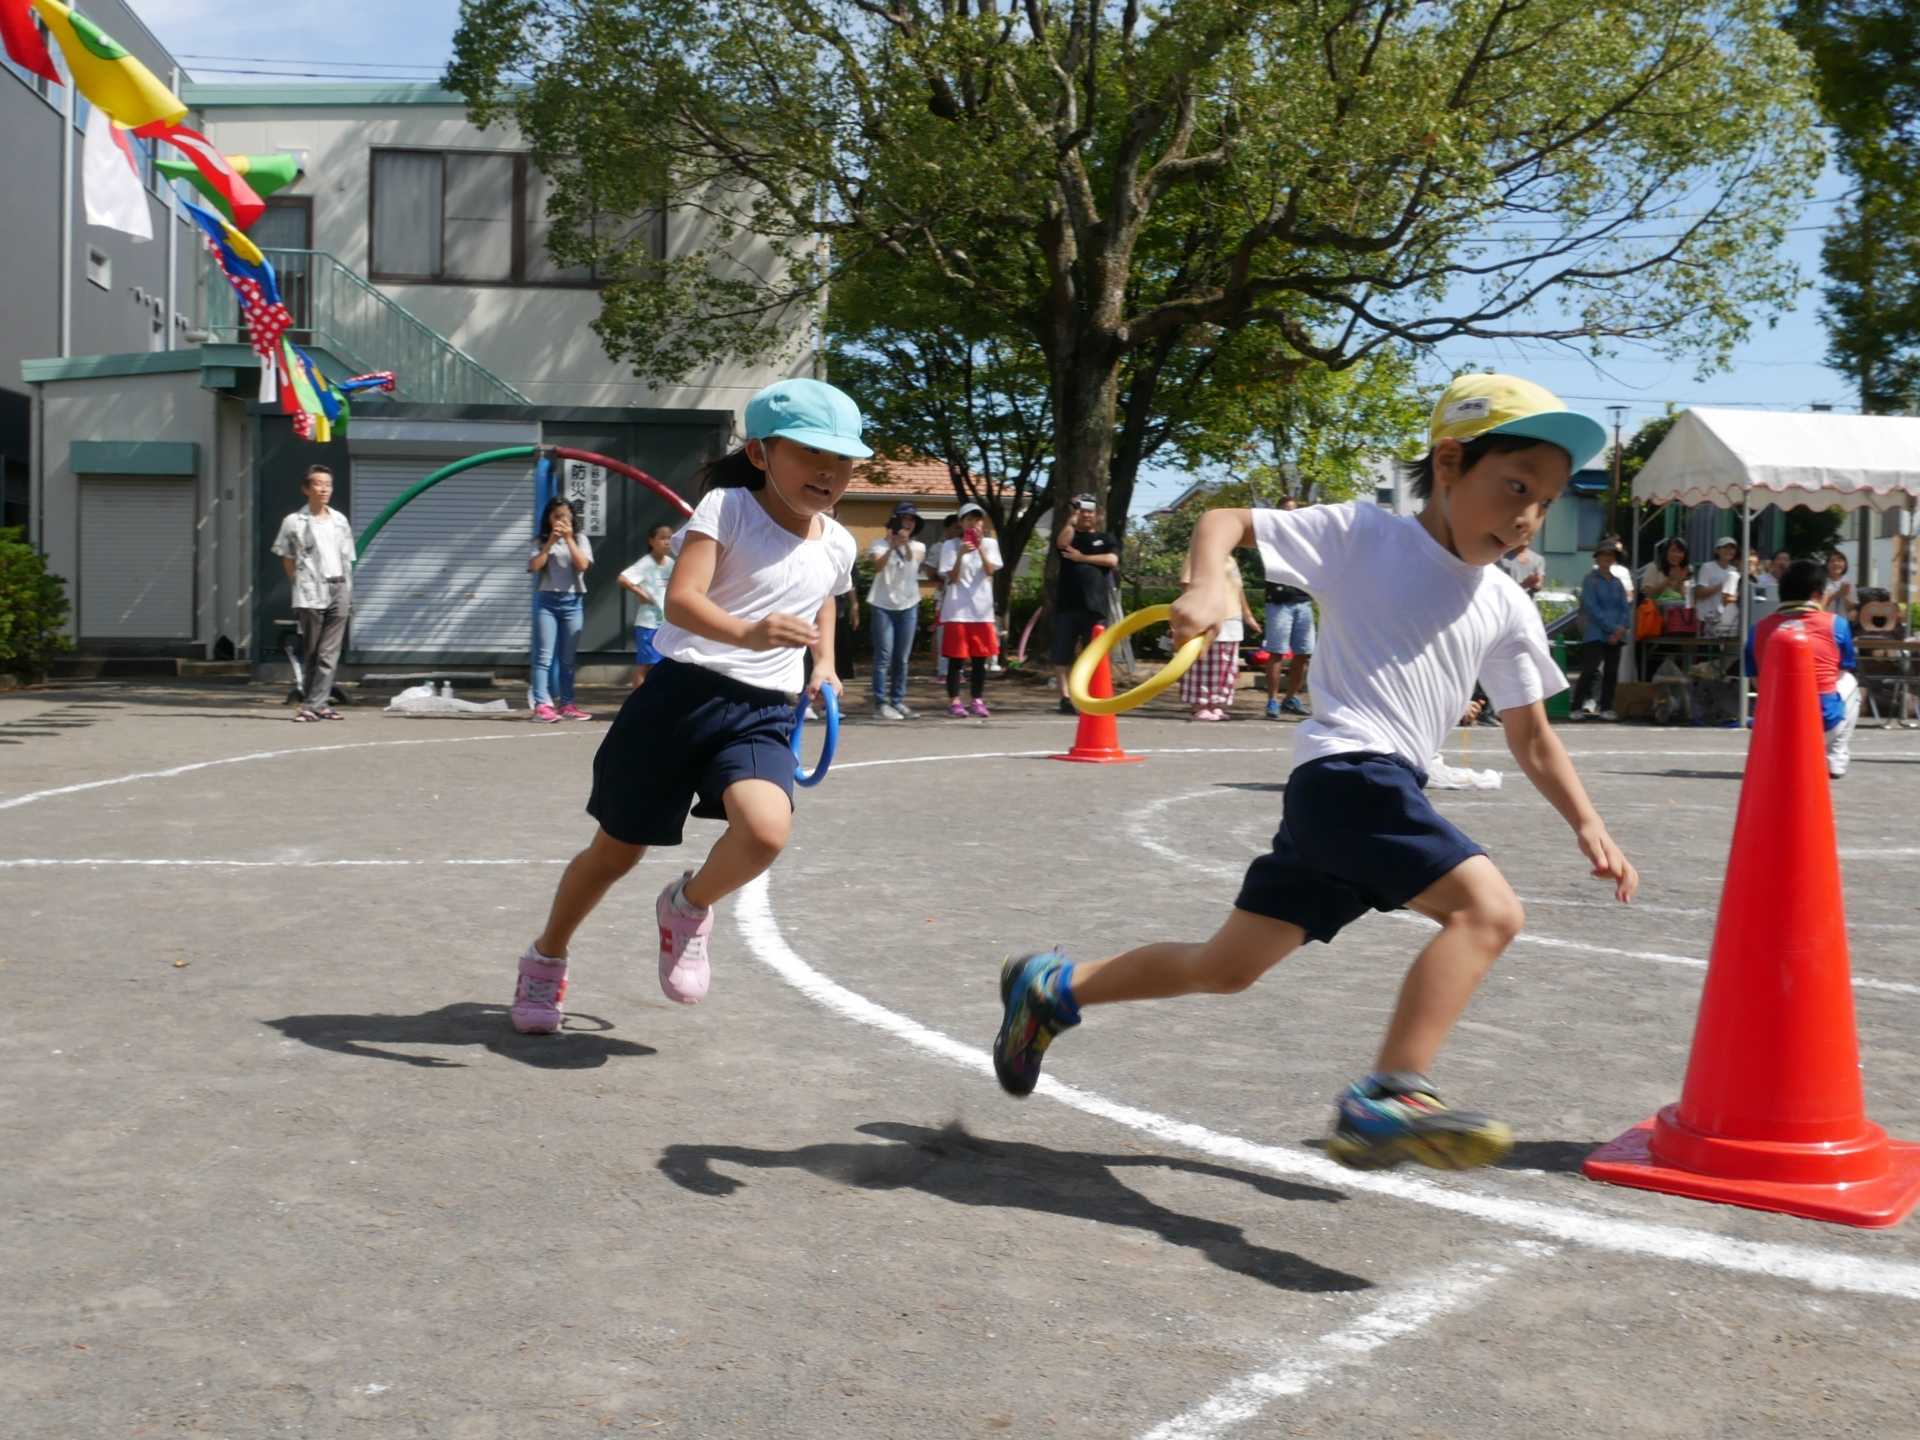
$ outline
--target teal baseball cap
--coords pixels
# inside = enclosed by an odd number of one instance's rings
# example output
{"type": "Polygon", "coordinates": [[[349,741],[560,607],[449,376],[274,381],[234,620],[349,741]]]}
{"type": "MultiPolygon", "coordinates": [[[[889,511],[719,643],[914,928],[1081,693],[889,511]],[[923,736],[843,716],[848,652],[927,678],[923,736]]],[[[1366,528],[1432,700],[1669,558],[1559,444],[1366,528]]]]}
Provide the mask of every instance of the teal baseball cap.
{"type": "Polygon", "coordinates": [[[863,424],[861,413],[852,399],[834,386],[809,378],[783,380],[761,390],[748,402],[745,414],[745,435],[748,440],[781,438],[854,459],[870,458],[874,452],[860,440],[863,424]]]}

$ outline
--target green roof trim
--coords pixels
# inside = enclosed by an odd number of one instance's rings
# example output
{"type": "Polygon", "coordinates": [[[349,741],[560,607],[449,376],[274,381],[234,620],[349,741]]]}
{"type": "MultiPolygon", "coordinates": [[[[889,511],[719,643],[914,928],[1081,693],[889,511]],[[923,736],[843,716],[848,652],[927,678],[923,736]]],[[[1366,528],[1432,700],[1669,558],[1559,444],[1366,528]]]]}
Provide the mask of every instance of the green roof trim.
{"type": "Polygon", "coordinates": [[[432,83],[241,85],[185,83],[178,88],[181,99],[194,109],[254,107],[372,106],[381,105],[444,106],[466,107],[465,96],[432,83]]]}
{"type": "Polygon", "coordinates": [[[29,384],[190,372],[204,368],[257,368],[258,360],[248,345],[211,344],[168,351],[127,353],[24,360],[21,365],[22,379],[29,384]]]}
{"type": "Polygon", "coordinates": [[[150,441],[95,441],[75,440],[70,443],[69,454],[70,469],[77,475],[118,475],[194,476],[198,474],[198,445],[194,442],[150,441]]]}

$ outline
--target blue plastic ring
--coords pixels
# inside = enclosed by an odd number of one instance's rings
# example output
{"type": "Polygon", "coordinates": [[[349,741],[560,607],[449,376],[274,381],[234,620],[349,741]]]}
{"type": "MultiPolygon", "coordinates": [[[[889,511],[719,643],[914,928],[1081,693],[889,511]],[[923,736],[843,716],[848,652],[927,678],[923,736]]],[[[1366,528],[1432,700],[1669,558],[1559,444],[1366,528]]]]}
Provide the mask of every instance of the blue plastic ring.
{"type": "Polygon", "coordinates": [[[803,728],[808,712],[808,698],[803,694],[796,707],[791,728],[790,743],[796,763],[795,783],[807,787],[817,785],[827,774],[837,747],[840,718],[837,696],[832,686],[824,685],[820,693],[825,710],[825,735],[817,764],[810,770],[801,765],[803,728]]]}

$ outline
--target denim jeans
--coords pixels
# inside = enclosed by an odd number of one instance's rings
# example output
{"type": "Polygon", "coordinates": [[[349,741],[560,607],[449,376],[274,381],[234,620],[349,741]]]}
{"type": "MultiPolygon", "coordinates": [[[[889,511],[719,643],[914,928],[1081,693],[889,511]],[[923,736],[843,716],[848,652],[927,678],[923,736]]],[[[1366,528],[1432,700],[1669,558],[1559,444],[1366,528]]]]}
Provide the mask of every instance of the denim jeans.
{"type": "Polygon", "coordinates": [[[574,701],[575,659],[579,636],[583,625],[583,596],[574,592],[539,591],[534,612],[535,653],[532,677],[533,704],[566,705],[574,701]]]}
{"type": "Polygon", "coordinates": [[[872,640],[874,651],[872,669],[872,691],[874,704],[888,703],[899,705],[904,704],[909,660],[916,632],[918,607],[896,610],[884,609],[876,606],[871,609],[872,640]]]}

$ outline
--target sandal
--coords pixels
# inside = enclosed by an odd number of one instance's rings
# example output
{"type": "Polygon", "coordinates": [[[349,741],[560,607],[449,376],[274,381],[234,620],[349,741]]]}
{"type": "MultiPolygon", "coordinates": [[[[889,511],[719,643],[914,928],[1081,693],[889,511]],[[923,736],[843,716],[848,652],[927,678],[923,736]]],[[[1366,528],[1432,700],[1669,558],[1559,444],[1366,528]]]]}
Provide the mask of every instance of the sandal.
{"type": "Polygon", "coordinates": [[[320,714],[310,708],[302,707],[292,719],[294,723],[300,723],[317,722],[322,718],[320,714]]]}
{"type": "Polygon", "coordinates": [[[331,721],[342,721],[345,717],[341,712],[329,706],[317,712],[319,719],[331,721]]]}

